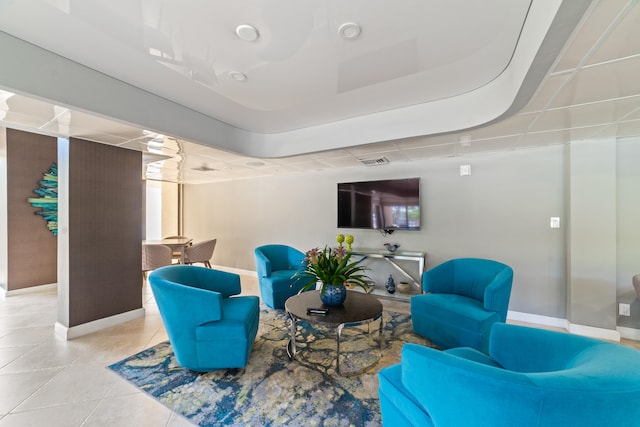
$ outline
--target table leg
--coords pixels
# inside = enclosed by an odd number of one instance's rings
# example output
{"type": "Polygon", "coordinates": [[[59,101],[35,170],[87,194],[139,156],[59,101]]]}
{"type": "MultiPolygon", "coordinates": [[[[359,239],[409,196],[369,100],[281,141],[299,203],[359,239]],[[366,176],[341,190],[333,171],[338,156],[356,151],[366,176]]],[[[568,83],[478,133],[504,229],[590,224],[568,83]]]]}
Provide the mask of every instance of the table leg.
{"type": "Polygon", "coordinates": [[[336,331],[337,337],[337,347],[336,368],[336,372],[341,375],[340,368],[340,347],[341,337],[342,331],[345,325],[341,324],[337,327],[336,331]]]}
{"type": "Polygon", "coordinates": [[[287,352],[290,359],[294,359],[297,351],[296,346],[296,341],[297,321],[296,317],[289,313],[290,321],[291,319],[290,334],[290,338],[289,342],[287,346],[287,352]]]}
{"type": "Polygon", "coordinates": [[[379,346],[381,354],[381,358],[382,356],[382,352],[384,344],[384,339],[383,330],[384,324],[383,319],[383,315],[380,316],[379,333],[379,346]]]}

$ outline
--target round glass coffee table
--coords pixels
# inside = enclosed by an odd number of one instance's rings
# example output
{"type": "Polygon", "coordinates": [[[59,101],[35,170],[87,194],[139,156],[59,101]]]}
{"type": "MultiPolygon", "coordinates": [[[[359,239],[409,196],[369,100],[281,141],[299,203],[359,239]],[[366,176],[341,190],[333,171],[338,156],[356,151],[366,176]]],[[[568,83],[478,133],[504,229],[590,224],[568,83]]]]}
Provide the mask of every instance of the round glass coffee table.
{"type": "Polygon", "coordinates": [[[285,309],[291,320],[290,335],[287,351],[291,359],[296,358],[296,334],[298,321],[305,321],[312,325],[320,325],[330,328],[335,328],[337,344],[336,371],[340,374],[340,348],[343,328],[367,324],[379,320],[379,334],[378,338],[380,351],[382,354],[383,342],[383,321],[382,316],[383,306],[375,296],[356,291],[347,291],[346,301],[341,306],[333,307],[325,306],[320,300],[320,291],[308,291],[293,296],[286,300],[285,309]],[[327,309],[326,314],[313,313],[307,309],[327,309]]]}

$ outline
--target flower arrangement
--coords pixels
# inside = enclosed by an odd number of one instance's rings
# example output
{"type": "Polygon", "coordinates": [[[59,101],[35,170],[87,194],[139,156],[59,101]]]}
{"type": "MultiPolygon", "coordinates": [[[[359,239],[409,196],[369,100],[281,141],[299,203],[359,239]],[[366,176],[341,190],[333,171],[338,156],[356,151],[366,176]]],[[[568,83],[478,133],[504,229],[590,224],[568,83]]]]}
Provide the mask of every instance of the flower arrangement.
{"type": "Polygon", "coordinates": [[[327,286],[331,286],[338,287],[342,285],[358,286],[366,290],[368,289],[367,281],[368,277],[363,272],[369,269],[359,263],[363,260],[351,261],[351,254],[346,251],[344,247],[340,246],[332,249],[326,245],[324,249],[314,248],[305,253],[306,269],[296,273],[298,280],[307,280],[302,289],[307,291],[319,281],[321,285],[321,296],[324,296],[327,286]]]}

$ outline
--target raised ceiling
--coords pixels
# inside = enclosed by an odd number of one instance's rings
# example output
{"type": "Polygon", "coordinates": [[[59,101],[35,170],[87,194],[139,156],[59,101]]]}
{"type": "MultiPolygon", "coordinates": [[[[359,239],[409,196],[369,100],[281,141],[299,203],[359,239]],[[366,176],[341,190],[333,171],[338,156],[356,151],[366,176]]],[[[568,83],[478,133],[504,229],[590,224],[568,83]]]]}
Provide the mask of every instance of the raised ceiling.
{"type": "Polygon", "coordinates": [[[293,0],[244,2],[51,0],[0,2],[0,52],[4,56],[0,76],[0,118],[3,125],[66,137],[74,136],[146,152],[148,178],[194,183],[300,171],[361,165],[360,161],[384,157],[393,162],[468,153],[523,148],[597,137],[638,135],[640,115],[640,25],[637,1],[532,0],[454,1],[309,1],[293,0]]]}

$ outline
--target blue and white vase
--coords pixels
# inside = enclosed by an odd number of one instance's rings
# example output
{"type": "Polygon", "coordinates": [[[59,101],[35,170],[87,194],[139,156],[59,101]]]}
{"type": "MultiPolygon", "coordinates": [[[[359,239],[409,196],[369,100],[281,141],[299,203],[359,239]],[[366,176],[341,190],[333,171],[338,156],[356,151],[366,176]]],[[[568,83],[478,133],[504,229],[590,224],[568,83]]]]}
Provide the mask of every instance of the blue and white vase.
{"type": "Polygon", "coordinates": [[[385,286],[387,291],[391,294],[392,294],[396,291],[396,287],[395,282],[392,275],[390,275],[389,278],[388,278],[385,286]]]}
{"type": "Polygon", "coordinates": [[[321,299],[324,305],[329,306],[339,306],[343,304],[346,298],[347,294],[346,287],[343,285],[336,286],[332,285],[328,285],[324,284],[324,295],[321,289],[320,295],[321,299]]]}

